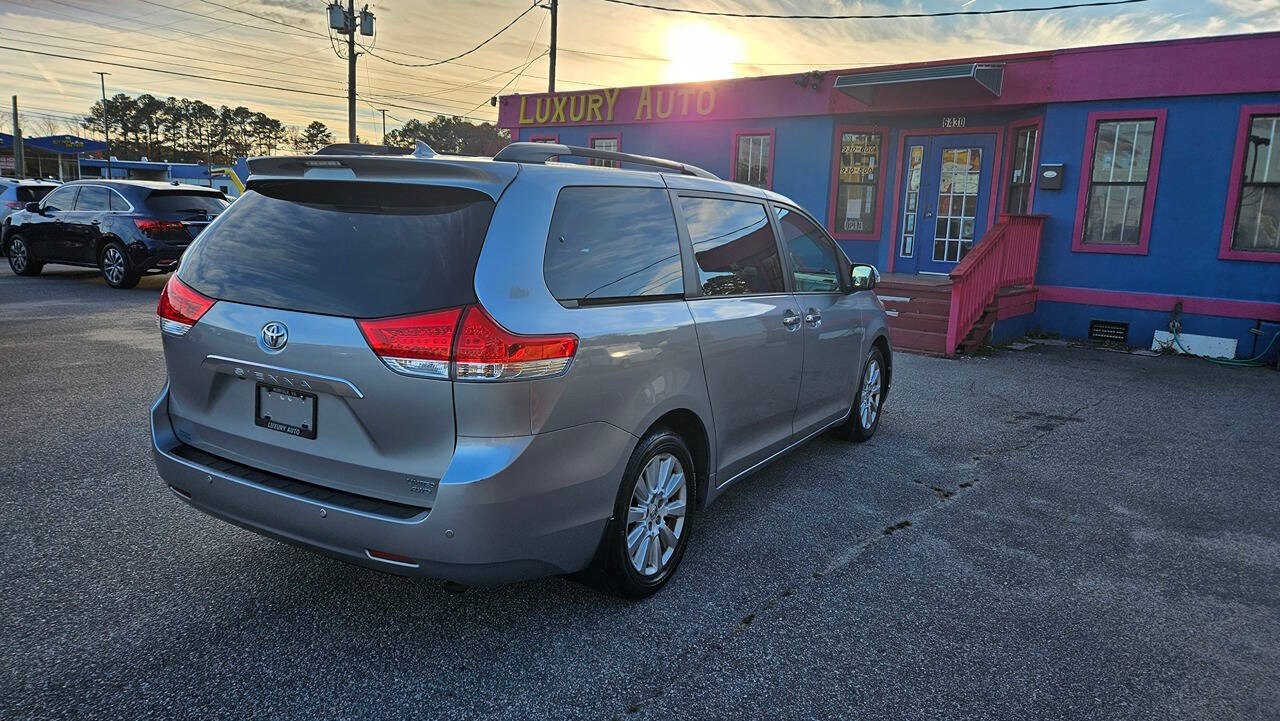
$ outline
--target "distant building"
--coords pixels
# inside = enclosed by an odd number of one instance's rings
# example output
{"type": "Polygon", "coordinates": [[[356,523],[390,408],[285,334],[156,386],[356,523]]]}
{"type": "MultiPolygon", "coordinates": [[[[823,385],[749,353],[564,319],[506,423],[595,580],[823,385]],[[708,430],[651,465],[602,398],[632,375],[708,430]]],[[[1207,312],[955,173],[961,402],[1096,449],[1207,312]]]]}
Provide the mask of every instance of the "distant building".
{"type": "MultiPolygon", "coordinates": [[[[145,158],[137,161],[113,159],[110,163],[111,167],[111,178],[116,179],[175,181],[217,188],[231,198],[237,197],[239,194],[235,184],[225,177],[216,177],[211,180],[207,167],[200,163],[183,163],[159,161],[151,161],[145,158]]],[[[92,177],[103,178],[107,175],[107,163],[105,159],[87,158],[80,161],[82,177],[88,178],[92,177]]],[[[214,168],[230,168],[237,171],[241,180],[246,179],[247,166],[244,159],[238,159],[232,164],[214,164],[214,168]]]]}
{"type": "MultiPolygon", "coordinates": [[[[1240,357],[1253,356],[1280,330],[1280,32],[1083,48],[711,82],[502,97],[499,123],[517,139],[565,143],[675,159],[706,168],[722,177],[777,190],[814,212],[854,262],[870,262],[887,272],[879,294],[893,315],[893,342],[902,348],[947,355],[992,333],[997,341],[1035,330],[1076,338],[1112,339],[1146,347],[1178,315],[1183,333],[1217,337],[1240,357]]],[[[681,178],[680,187],[697,188],[697,178],[681,178]]]]}

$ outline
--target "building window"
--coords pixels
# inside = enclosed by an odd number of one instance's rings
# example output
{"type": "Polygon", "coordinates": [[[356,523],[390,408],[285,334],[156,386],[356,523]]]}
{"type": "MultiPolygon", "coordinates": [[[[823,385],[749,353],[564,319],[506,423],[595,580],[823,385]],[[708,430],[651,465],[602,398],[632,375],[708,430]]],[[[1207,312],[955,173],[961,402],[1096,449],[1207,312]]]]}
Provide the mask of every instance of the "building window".
{"type": "Polygon", "coordinates": [[[1035,160],[1035,153],[1038,129],[1035,125],[1017,129],[1015,136],[1014,147],[1006,201],[1006,213],[1011,214],[1026,214],[1030,212],[1030,202],[1032,185],[1036,175],[1035,160]]]}
{"type": "Polygon", "coordinates": [[[774,135],[772,131],[746,131],[734,134],[735,161],[733,168],[732,179],[737,182],[764,188],[771,188],[774,135]]]}
{"type": "Polygon", "coordinates": [[[558,135],[542,135],[540,136],[536,135],[529,138],[529,142],[548,143],[558,143],[559,141],[558,135]]]}
{"type": "Polygon", "coordinates": [[[1275,147],[1280,140],[1280,114],[1251,115],[1246,138],[1241,173],[1235,181],[1239,183],[1238,200],[1235,210],[1235,222],[1231,245],[1231,250],[1273,252],[1280,251],[1280,149],[1275,147]]]}
{"type": "Polygon", "coordinates": [[[1156,118],[1101,119],[1095,122],[1082,238],[1083,245],[1143,246],[1145,215],[1150,206],[1148,182],[1152,174],[1154,142],[1158,123],[1156,118]]]}
{"type": "Polygon", "coordinates": [[[880,133],[840,132],[840,140],[838,174],[835,208],[834,228],[837,233],[870,234],[875,233],[876,208],[882,138],[880,133]]]}
{"type": "MultiPolygon", "coordinates": [[[[607,137],[594,137],[589,140],[589,146],[593,149],[614,152],[620,152],[620,139],[614,135],[607,137]]],[[[588,164],[605,167],[612,167],[617,168],[620,164],[616,161],[607,160],[589,159],[588,164]]]]}

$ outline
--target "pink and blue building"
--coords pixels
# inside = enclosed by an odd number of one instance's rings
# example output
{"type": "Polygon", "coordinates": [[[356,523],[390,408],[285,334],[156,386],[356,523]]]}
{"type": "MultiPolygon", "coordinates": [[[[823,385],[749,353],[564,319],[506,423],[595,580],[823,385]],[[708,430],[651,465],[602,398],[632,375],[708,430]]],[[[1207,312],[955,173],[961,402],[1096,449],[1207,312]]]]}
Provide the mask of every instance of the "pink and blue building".
{"type": "Polygon", "coordinates": [[[854,261],[874,263],[885,273],[880,295],[894,315],[894,343],[901,348],[948,355],[991,336],[997,341],[1036,331],[1074,338],[1110,339],[1144,347],[1177,316],[1183,333],[1233,341],[1237,357],[1253,357],[1280,329],[1280,32],[1084,48],[707,82],[502,97],[499,122],[518,140],[555,142],[671,158],[701,166],[725,178],[770,188],[797,200],[820,218],[854,261]]]}

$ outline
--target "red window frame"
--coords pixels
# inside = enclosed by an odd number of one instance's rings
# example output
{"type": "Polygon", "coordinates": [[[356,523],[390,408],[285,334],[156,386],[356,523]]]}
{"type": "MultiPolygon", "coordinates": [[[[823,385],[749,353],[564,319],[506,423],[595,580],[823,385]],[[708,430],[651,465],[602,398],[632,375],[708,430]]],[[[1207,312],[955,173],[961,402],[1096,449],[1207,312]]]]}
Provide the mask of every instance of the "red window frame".
{"type": "Polygon", "coordinates": [[[1266,105],[1246,105],[1241,108],[1239,118],[1231,172],[1226,200],[1226,204],[1218,258],[1224,260],[1240,260],[1266,262],[1280,262],[1280,252],[1241,250],[1232,248],[1236,223],[1236,217],[1244,180],[1244,169],[1243,165],[1247,152],[1246,142],[1250,134],[1253,116],[1280,114],[1280,103],[1266,105]]]}
{"type": "Polygon", "coordinates": [[[1080,179],[1075,222],[1072,239],[1072,251],[1077,252],[1134,255],[1147,255],[1152,227],[1154,223],[1154,204],[1156,199],[1167,110],[1161,108],[1116,111],[1092,112],[1088,114],[1086,124],[1086,136],[1080,171],[1080,179]],[[1135,121],[1154,120],[1151,151],[1143,201],[1139,242],[1135,245],[1115,245],[1084,242],[1085,223],[1093,170],[1093,159],[1098,123],[1113,121],[1135,121]]]}

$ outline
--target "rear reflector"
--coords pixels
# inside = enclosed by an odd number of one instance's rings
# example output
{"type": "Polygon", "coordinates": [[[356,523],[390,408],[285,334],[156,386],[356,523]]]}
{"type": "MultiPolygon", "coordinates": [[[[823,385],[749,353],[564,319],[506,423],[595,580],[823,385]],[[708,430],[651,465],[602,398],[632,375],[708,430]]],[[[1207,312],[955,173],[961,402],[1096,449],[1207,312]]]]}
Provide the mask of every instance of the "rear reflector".
{"type": "Polygon", "coordinates": [[[462,312],[461,307],[423,314],[356,321],[373,351],[391,370],[410,375],[445,379],[449,377],[450,354],[459,317],[462,312]]]}
{"type": "Polygon", "coordinates": [[[366,554],[372,559],[409,567],[418,567],[419,563],[410,557],[372,549],[366,549],[366,554]]]}
{"type": "Polygon", "coordinates": [[[460,329],[454,354],[456,378],[460,380],[511,380],[535,378],[557,375],[566,369],[576,352],[578,339],[575,335],[539,336],[517,335],[506,330],[496,323],[480,305],[468,307],[460,329]]]}
{"type": "Polygon", "coordinates": [[[177,336],[184,336],[216,302],[192,289],[176,277],[172,275],[166,283],[160,296],[157,309],[158,323],[162,331],[177,336]]]}
{"type": "Polygon", "coordinates": [[[578,341],[575,335],[535,336],[514,334],[498,325],[480,305],[474,305],[422,314],[356,321],[374,353],[392,370],[399,373],[421,377],[475,381],[522,380],[552,376],[565,372],[575,354],[578,341]]]}

